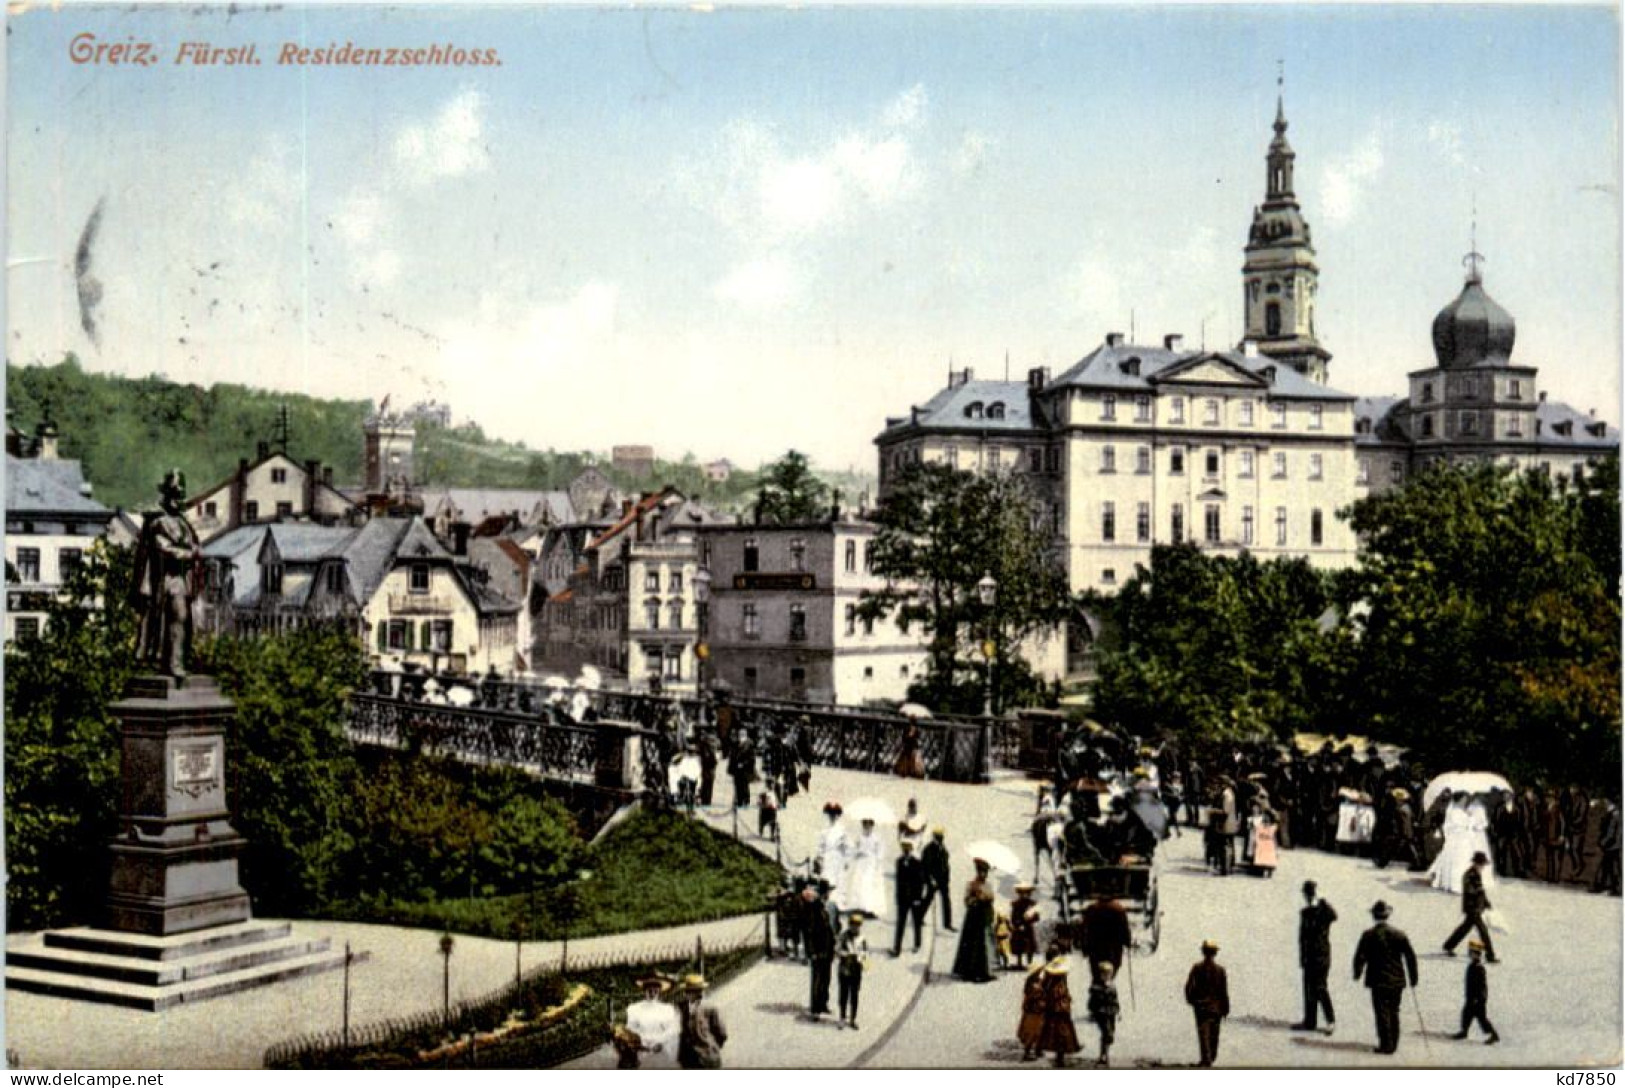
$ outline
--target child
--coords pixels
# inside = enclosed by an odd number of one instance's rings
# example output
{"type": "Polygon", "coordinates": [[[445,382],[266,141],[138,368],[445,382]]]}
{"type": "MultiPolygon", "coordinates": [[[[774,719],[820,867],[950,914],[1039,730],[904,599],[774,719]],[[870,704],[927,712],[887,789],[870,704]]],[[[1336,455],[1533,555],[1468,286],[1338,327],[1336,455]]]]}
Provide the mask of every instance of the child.
{"type": "Polygon", "coordinates": [[[1043,968],[1044,1019],[1037,1049],[1041,1052],[1053,1051],[1055,1067],[1065,1067],[1067,1055],[1079,1052],[1082,1048],[1078,1040],[1071,1016],[1071,999],[1067,983],[1068,961],[1063,957],[1057,957],[1043,968]]]}
{"type": "Polygon", "coordinates": [[[1003,912],[998,912],[995,917],[993,933],[998,967],[1002,970],[1008,970],[1011,965],[1011,938],[1013,930],[1009,916],[1003,912]]]}
{"type": "Polygon", "coordinates": [[[1477,940],[1469,941],[1469,961],[1465,977],[1465,1002],[1461,1016],[1461,1030],[1451,1036],[1457,1040],[1466,1040],[1470,1025],[1475,1019],[1487,1034],[1486,1045],[1493,1045],[1499,1042],[1499,1034],[1487,1017],[1487,1001],[1488,997],[1487,974],[1483,961],[1485,946],[1477,940]]]}
{"type": "Polygon", "coordinates": [[[771,791],[764,791],[759,796],[758,820],[759,824],[758,833],[760,837],[776,841],[780,835],[777,820],[778,802],[771,791]]]}
{"type": "Polygon", "coordinates": [[[1036,927],[1039,917],[1037,902],[1032,896],[1036,889],[1033,883],[1022,882],[1015,886],[1016,898],[1012,901],[1009,915],[1011,930],[1010,947],[1017,967],[1027,967],[1038,952],[1036,927]]]}
{"type": "Polygon", "coordinates": [[[1119,1013],[1119,1003],[1113,979],[1114,969],[1110,963],[1101,963],[1097,980],[1091,985],[1088,1001],[1088,1010],[1091,1018],[1098,1027],[1100,1034],[1100,1054],[1096,1065],[1109,1066],[1109,1050],[1114,1040],[1115,1022],[1119,1013]]]}
{"type": "Polygon", "coordinates": [[[1029,1062],[1036,1059],[1041,1040],[1045,1016],[1045,970],[1048,964],[1048,960],[1040,960],[1029,972],[1023,986],[1022,1014],[1018,1024],[1017,1039],[1023,1046],[1022,1062],[1029,1062]]]}
{"type": "Polygon", "coordinates": [[[842,1024],[858,1029],[857,1017],[863,973],[867,966],[868,946],[862,932],[864,917],[861,912],[853,911],[848,915],[848,927],[837,939],[835,951],[837,962],[838,1004],[842,1024]]]}

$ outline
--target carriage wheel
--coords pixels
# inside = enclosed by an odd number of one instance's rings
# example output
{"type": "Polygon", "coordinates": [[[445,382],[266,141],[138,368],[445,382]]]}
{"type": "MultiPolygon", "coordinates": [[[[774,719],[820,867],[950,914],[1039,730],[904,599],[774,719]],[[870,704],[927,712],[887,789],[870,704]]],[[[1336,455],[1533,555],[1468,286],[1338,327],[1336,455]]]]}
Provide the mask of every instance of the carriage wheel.
{"type": "Polygon", "coordinates": [[[1150,951],[1154,954],[1157,950],[1160,940],[1161,913],[1158,901],[1157,887],[1153,884],[1150,890],[1147,908],[1151,932],[1149,945],[1150,951]]]}

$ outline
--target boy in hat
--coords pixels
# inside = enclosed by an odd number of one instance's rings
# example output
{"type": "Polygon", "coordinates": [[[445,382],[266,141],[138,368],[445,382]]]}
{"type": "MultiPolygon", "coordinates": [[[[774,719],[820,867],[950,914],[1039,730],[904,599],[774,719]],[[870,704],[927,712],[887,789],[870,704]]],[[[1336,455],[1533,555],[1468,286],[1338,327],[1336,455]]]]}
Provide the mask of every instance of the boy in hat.
{"type": "Polygon", "coordinates": [[[727,1039],[727,1034],[719,1012],[714,1008],[702,1005],[702,998],[708,984],[700,974],[690,974],[684,980],[680,995],[680,1035],[678,1047],[678,1062],[682,1069],[721,1068],[721,1050],[727,1039]]]}
{"type": "Polygon", "coordinates": [[[867,968],[868,946],[862,931],[864,916],[860,911],[852,911],[848,917],[848,927],[838,938],[836,948],[838,995],[838,1003],[841,1022],[858,1029],[857,1017],[863,972],[867,968]]]}
{"type": "Polygon", "coordinates": [[[1037,885],[1029,881],[1015,884],[1014,890],[1016,894],[1010,906],[1010,921],[1011,927],[1010,952],[1016,964],[1022,967],[1028,966],[1037,952],[1036,926],[1039,916],[1037,901],[1032,897],[1037,885]]]}
{"type": "Polygon", "coordinates": [[[1466,1040],[1471,1025],[1475,1019],[1487,1034],[1486,1045],[1493,1045],[1499,1042],[1498,1033],[1487,1017],[1487,1001],[1488,995],[1487,972],[1483,963],[1485,949],[1481,941],[1469,941],[1469,961],[1465,977],[1465,1001],[1461,1016],[1461,1029],[1451,1037],[1457,1040],[1466,1040]]]}
{"type": "Polygon", "coordinates": [[[1089,988],[1088,1009],[1091,1020],[1097,1025],[1100,1035],[1100,1053],[1096,1065],[1109,1066],[1109,1050],[1114,1041],[1115,1025],[1120,1009],[1114,978],[1114,970],[1110,964],[1103,964],[1099,975],[1089,988]]]}

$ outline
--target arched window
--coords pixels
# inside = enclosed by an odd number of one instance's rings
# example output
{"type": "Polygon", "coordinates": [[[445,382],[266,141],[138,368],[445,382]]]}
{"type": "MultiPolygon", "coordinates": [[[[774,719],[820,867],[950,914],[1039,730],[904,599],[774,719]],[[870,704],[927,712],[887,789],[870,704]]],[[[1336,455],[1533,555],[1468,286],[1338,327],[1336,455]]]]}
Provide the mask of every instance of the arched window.
{"type": "Polygon", "coordinates": [[[994,402],[987,406],[986,414],[988,419],[1005,419],[1005,406],[1003,402],[994,402]]]}
{"type": "Polygon", "coordinates": [[[974,401],[965,406],[964,413],[967,418],[976,419],[982,418],[983,414],[983,404],[979,401],[974,401]]]}
{"type": "Polygon", "coordinates": [[[1265,331],[1268,336],[1279,336],[1281,331],[1281,315],[1279,303],[1273,301],[1266,304],[1265,315],[1265,331]]]}

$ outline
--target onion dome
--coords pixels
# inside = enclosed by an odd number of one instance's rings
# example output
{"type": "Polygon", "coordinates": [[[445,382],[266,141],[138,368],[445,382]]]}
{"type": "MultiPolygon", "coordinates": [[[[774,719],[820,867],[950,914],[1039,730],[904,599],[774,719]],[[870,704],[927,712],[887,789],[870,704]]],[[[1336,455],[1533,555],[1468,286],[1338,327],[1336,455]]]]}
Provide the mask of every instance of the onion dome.
{"type": "Polygon", "coordinates": [[[1511,315],[1483,291],[1475,253],[1470,260],[1470,272],[1459,296],[1439,312],[1433,323],[1432,336],[1438,365],[1442,368],[1453,369],[1484,365],[1504,364],[1509,361],[1515,339],[1515,322],[1511,315]]]}

